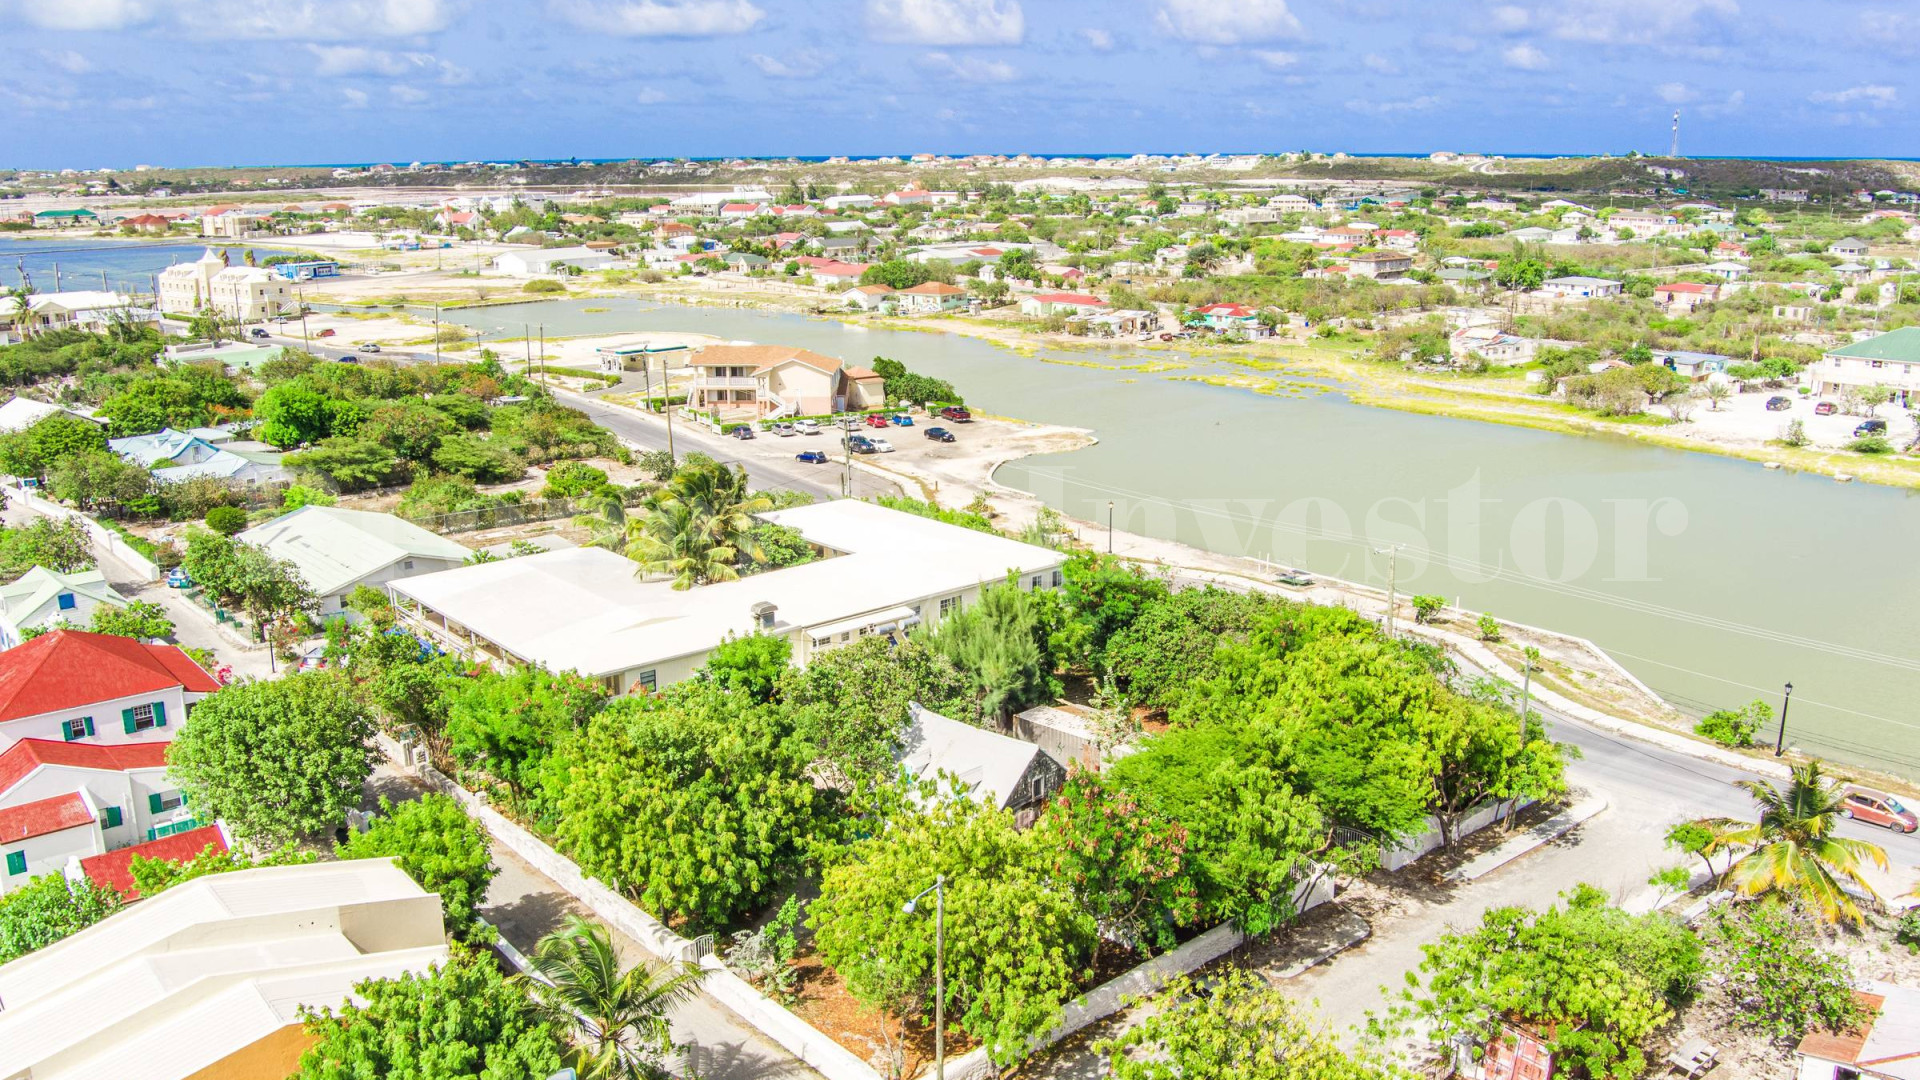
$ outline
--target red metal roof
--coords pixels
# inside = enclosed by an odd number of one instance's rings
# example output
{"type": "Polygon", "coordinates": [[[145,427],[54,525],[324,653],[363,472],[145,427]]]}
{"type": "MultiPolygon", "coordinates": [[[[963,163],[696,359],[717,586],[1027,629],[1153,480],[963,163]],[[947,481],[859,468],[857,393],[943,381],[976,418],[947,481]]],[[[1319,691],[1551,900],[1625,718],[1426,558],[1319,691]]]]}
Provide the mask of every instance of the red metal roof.
{"type": "Polygon", "coordinates": [[[218,825],[209,825],[185,832],[81,859],[80,866],[87,877],[100,886],[114,889],[126,900],[138,899],[131,872],[131,862],[136,855],[149,859],[158,859],[176,863],[185,862],[199,855],[211,845],[218,852],[228,851],[226,840],[218,825]]]}
{"type": "Polygon", "coordinates": [[[1235,317],[1248,317],[1256,314],[1253,310],[1242,305],[1231,303],[1215,303],[1196,309],[1199,314],[1217,314],[1235,317]]]}
{"type": "Polygon", "coordinates": [[[923,295],[956,295],[963,294],[965,290],[953,285],[935,281],[927,281],[901,291],[906,294],[923,295]]]}
{"type": "Polygon", "coordinates": [[[1664,284],[1656,287],[1654,291],[1660,292],[1707,293],[1717,291],[1715,286],[1697,283],[1678,282],[1664,284]]]}
{"type": "Polygon", "coordinates": [[[0,794],[4,794],[39,766],[44,765],[111,771],[164,767],[167,743],[163,741],[111,744],[72,742],[30,738],[20,740],[0,755],[0,794]]]}
{"type": "Polygon", "coordinates": [[[64,629],[46,634],[0,654],[0,723],[180,686],[193,693],[211,693],[218,689],[216,681],[175,646],[143,644],[130,638],[64,629]]]}
{"type": "Polygon", "coordinates": [[[1060,292],[1034,294],[1033,298],[1044,303],[1057,303],[1090,306],[1105,306],[1105,302],[1092,295],[1060,292]]]}
{"type": "Polygon", "coordinates": [[[90,823],[94,818],[79,794],[75,792],[0,810],[0,843],[11,843],[72,828],[90,823]]]}

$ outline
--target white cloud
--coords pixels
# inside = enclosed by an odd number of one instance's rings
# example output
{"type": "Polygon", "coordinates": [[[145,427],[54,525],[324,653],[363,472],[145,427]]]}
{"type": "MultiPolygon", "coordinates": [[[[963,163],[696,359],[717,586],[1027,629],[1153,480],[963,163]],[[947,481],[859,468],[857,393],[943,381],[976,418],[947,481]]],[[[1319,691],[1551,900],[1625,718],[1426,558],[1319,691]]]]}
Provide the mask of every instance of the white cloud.
{"type": "Polygon", "coordinates": [[[944,52],[929,52],[920,58],[920,67],[937,74],[943,74],[966,82],[1008,82],[1019,78],[1019,72],[1008,63],[973,57],[956,57],[944,52]]]}
{"type": "Polygon", "coordinates": [[[1666,82],[1657,87],[1656,91],[1663,102],[1676,105],[1685,104],[1694,100],[1696,96],[1693,90],[1683,82],[1666,82]]]}
{"type": "Polygon", "coordinates": [[[40,54],[48,64],[71,75],[86,74],[94,69],[93,63],[85,56],[78,52],[71,50],[52,51],[42,50],[40,54]]]}
{"type": "Polygon", "coordinates": [[[358,109],[367,107],[369,97],[366,91],[356,88],[349,87],[342,90],[342,94],[346,101],[346,107],[358,109]]]}
{"type": "Polygon", "coordinates": [[[1465,55],[1477,52],[1481,43],[1473,37],[1457,34],[1428,34],[1421,37],[1421,42],[1429,48],[1465,55]]]}
{"type": "Polygon", "coordinates": [[[1440,99],[1431,95],[1423,95],[1412,99],[1396,101],[1379,101],[1367,99],[1357,99],[1346,101],[1346,108],[1351,111],[1368,115],[1383,116],[1430,110],[1440,104],[1440,99]]]}
{"type": "Polygon", "coordinates": [[[784,59],[762,54],[751,54],[748,59],[765,75],[777,78],[808,78],[819,74],[834,61],[833,55],[819,50],[805,49],[784,59]]]}
{"type": "Polygon", "coordinates": [[[1520,44],[1505,49],[1501,55],[1508,66],[1524,70],[1540,70],[1549,66],[1550,61],[1544,52],[1531,44],[1520,44]]]}
{"type": "Polygon", "coordinates": [[[29,25],[43,29],[77,31],[112,31],[152,24],[203,37],[222,38],[309,40],[342,40],[426,34],[445,28],[467,0],[290,0],[269,4],[240,0],[15,0],[0,3],[0,11],[14,11],[29,25]]]}
{"type": "Polygon", "coordinates": [[[143,23],[154,15],[155,5],[147,0],[17,0],[12,4],[0,5],[0,11],[14,10],[25,23],[38,28],[56,30],[118,30],[143,23]]]}
{"type": "Polygon", "coordinates": [[[1252,55],[1265,66],[1277,70],[1289,68],[1299,63],[1300,59],[1298,54],[1284,51],[1272,50],[1253,50],[1252,55]]]}
{"type": "Polygon", "coordinates": [[[1303,37],[1303,26],[1289,9],[1287,0],[1161,0],[1156,21],[1162,30],[1179,39],[1199,44],[1232,45],[1303,37]]]}
{"type": "Polygon", "coordinates": [[[1490,19],[1497,30],[1510,32],[1526,28],[1531,22],[1530,13],[1524,9],[1510,4],[1494,8],[1490,13],[1490,19]]]}
{"type": "Polygon", "coordinates": [[[1897,104],[1897,88],[1886,85],[1861,85],[1842,90],[1815,92],[1809,97],[1813,102],[1827,104],[1841,104],[1862,103],[1877,108],[1886,108],[1897,104]]]}
{"type": "Polygon", "coordinates": [[[1083,28],[1079,32],[1087,43],[1089,48],[1096,52],[1108,52],[1115,48],[1115,40],[1109,31],[1098,28],[1083,28]]]}
{"type": "Polygon", "coordinates": [[[549,7],[554,15],[582,29],[631,37],[709,37],[745,33],[757,27],[765,18],[765,11],[748,0],[550,0],[549,7]]]}
{"type": "Polygon", "coordinates": [[[428,53],[420,52],[392,52],[351,45],[327,45],[311,44],[306,47],[315,56],[315,71],[323,76],[368,75],[395,78],[401,77],[430,76],[445,85],[457,85],[469,80],[472,74],[466,69],[428,53]]]}
{"type": "Polygon", "coordinates": [[[1369,54],[1363,57],[1362,63],[1367,69],[1380,74],[1394,75],[1400,73],[1400,68],[1390,60],[1378,54],[1369,54]]]}
{"type": "Polygon", "coordinates": [[[1733,18],[1741,12],[1737,0],[1583,0],[1578,4],[1566,5],[1553,23],[1553,33],[1560,39],[1606,45],[1638,45],[1687,46],[1693,44],[1685,39],[1701,32],[1703,21],[1733,18]]]}
{"type": "Polygon", "coordinates": [[[870,35],[883,42],[949,46],[958,45],[1011,45],[1021,43],[1025,33],[1024,13],[1019,0],[866,0],[866,17],[870,35]]]}
{"type": "Polygon", "coordinates": [[[399,84],[392,87],[389,92],[391,99],[397,103],[405,105],[410,104],[418,104],[427,100],[429,96],[425,91],[413,86],[403,84],[399,84]]]}
{"type": "Polygon", "coordinates": [[[644,106],[649,106],[661,104],[670,100],[669,96],[656,88],[644,88],[635,95],[635,103],[644,106]]]}

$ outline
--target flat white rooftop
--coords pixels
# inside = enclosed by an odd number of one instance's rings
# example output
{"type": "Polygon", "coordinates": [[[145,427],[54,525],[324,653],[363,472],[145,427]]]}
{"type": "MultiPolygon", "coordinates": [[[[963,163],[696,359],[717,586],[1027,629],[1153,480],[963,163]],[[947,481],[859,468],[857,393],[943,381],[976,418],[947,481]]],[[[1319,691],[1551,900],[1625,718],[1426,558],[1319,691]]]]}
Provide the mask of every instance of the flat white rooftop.
{"type": "Polygon", "coordinates": [[[599,678],[711,650],[730,636],[754,633],[756,605],[773,604],[776,632],[829,627],[868,615],[893,619],[899,608],[1003,579],[1010,573],[1028,575],[1058,568],[1064,557],[1055,551],[854,500],[839,500],[761,515],[765,520],[795,528],[811,543],[840,554],[803,565],[685,590],[674,590],[667,581],[638,581],[633,561],[599,548],[573,549],[463,567],[388,583],[395,595],[415,601],[524,660],[599,678]]]}

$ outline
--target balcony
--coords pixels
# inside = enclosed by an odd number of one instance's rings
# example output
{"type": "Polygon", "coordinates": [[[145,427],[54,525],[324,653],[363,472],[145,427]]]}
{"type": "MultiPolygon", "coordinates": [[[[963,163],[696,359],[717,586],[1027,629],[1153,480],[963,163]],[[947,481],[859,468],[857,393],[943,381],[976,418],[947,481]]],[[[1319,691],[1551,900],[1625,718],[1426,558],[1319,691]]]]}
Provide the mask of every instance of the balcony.
{"type": "Polygon", "coordinates": [[[752,377],[698,376],[694,382],[695,389],[756,389],[759,385],[758,379],[752,377]]]}

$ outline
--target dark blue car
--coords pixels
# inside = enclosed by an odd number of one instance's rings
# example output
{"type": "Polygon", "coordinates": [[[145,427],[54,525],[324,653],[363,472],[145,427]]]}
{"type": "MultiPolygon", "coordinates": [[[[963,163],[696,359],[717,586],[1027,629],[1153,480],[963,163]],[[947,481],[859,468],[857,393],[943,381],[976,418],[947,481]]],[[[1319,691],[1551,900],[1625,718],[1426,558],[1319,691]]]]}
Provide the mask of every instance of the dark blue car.
{"type": "Polygon", "coordinates": [[[800,453],[796,455],[798,460],[803,462],[816,464],[825,463],[829,460],[825,452],[814,450],[808,450],[800,453]]]}
{"type": "Polygon", "coordinates": [[[927,439],[950,443],[955,441],[953,434],[942,427],[929,427],[924,430],[924,435],[927,439]]]}

